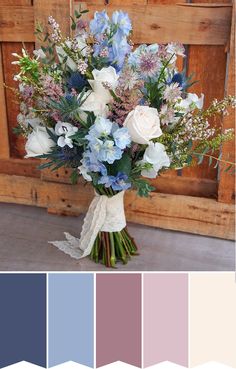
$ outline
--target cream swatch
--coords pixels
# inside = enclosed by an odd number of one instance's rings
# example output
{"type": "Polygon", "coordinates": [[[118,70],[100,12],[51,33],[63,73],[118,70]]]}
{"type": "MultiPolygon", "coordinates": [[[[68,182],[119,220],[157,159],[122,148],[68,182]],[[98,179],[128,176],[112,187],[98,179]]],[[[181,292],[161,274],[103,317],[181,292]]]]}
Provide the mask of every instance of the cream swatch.
{"type": "Polygon", "coordinates": [[[190,329],[190,350],[189,354],[190,360],[190,368],[212,360],[236,367],[236,292],[235,273],[231,272],[214,272],[212,273],[190,273],[189,295],[190,303],[189,319],[190,329]]]}

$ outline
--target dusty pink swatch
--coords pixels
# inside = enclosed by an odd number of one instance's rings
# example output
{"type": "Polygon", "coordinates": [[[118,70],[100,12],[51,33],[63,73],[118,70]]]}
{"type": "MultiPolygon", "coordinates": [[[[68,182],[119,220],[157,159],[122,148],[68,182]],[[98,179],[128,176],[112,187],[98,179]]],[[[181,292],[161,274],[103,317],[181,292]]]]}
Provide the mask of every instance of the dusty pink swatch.
{"type": "Polygon", "coordinates": [[[143,310],[144,350],[144,368],[163,361],[170,361],[183,366],[188,366],[188,278],[187,274],[151,273],[153,274],[144,274],[143,288],[144,292],[143,310]]]}
{"type": "Polygon", "coordinates": [[[120,360],[135,366],[141,367],[141,282],[141,274],[107,274],[97,274],[96,283],[97,304],[96,317],[96,331],[97,353],[96,358],[98,367],[120,360]]]}

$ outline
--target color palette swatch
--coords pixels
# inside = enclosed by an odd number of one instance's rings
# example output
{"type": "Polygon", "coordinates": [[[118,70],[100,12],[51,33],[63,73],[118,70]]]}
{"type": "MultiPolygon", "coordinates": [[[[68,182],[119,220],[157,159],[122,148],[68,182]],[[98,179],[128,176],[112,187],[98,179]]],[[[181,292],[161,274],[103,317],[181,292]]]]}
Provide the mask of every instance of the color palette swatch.
{"type": "Polygon", "coordinates": [[[24,368],[55,368],[60,369],[69,368],[111,368],[145,368],[159,364],[162,369],[165,362],[169,362],[165,369],[195,367],[199,369],[204,363],[214,360],[222,363],[221,366],[236,367],[236,286],[234,273],[217,273],[58,273],[0,274],[0,369],[10,365],[9,369],[18,369],[16,362],[26,361],[24,368]],[[126,363],[121,365],[118,361],[126,363]]]}

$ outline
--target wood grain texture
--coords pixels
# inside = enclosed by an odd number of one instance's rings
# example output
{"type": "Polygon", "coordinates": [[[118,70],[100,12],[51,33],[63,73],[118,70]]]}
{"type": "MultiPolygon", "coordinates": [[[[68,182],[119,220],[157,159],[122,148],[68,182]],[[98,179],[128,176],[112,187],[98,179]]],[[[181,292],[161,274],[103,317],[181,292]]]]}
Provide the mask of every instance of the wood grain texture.
{"type": "MultiPolygon", "coordinates": [[[[218,201],[225,202],[235,202],[235,176],[231,173],[225,172],[226,167],[220,164],[219,179],[219,184],[218,201]]],[[[228,55],[228,69],[226,85],[226,95],[235,95],[235,5],[234,7],[232,21],[231,37],[230,44],[230,49],[228,55]]],[[[222,158],[231,162],[235,162],[235,140],[233,140],[222,145],[222,158]]],[[[235,128],[235,120],[236,116],[235,111],[231,109],[230,115],[224,117],[223,122],[223,129],[235,128]]]]}
{"type": "Polygon", "coordinates": [[[4,72],[2,60],[2,48],[0,43],[0,125],[1,137],[0,154],[0,158],[9,158],[10,154],[10,150],[8,132],[7,114],[6,107],[6,101],[4,83],[4,72]]]}
{"type": "Polygon", "coordinates": [[[34,15],[32,6],[11,6],[5,5],[5,6],[0,3],[0,41],[10,41],[17,42],[15,41],[22,42],[22,41],[29,42],[34,41],[34,15]]]}
{"type": "MultiPolygon", "coordinates": [[[[217,198],[217,194],[218,186],[217,181],[210,180],[206,179],[188,178],[177,176],[173,178],[172,171],[169,172],[165,175],[166,176],[162,175],[155,179],[149,182],[156,188],[156,192],[160,193],[179,194],[183,195],[192,196],[212,198],[217,198]]],[[[67,184],[71,184],[70,177],[72,170],[68,168],[61,168],[58,170],[51,173],[50,169],[41,170],[41,178],[45,181],[61,183],[67,184]]],[[[86,183],[80,176],[79,183],[85,185],[86,183]]],[[[3,172],[7,174],[7,170],[3,172]]]]}
{"type": "MultiPolygon", "coordinates": [[[[168,5],[130,6],[122,6],[123,11],[128,11],[134,24],[134,43],[145,43],[179,41],[185,44],[222,45],[226,43],[229,37],[230,30],[231,8],[226,6],[216,7],[197,7],[172,5],[168,5]],[[140,27],[140,19],[142,19],[142,27],[140,27]]],[[[34,41],[34,14],[39,21],[52,11],[58,23],[63,15],[63,19],[67,19],[68,11],[68,2],[61,0],[60,1],[35,0],[34,7],[26,6],[13,6],[9,7],[5,6],[1,6],[0,17],[0,41],[34,41]],[[44,9],[42,10],[40,16],[40,9],[44,9]]],[[[90,5],[91,17],[95,10],[102,10],[104,6],[90,5]]],[[[118,7],[107,6],[108,12],[111,12],[118,7]]],[[[61,26],[67,28],[68,22],[63,21],[61,26]]],[[[70,2],[70,9],[72,9],[72,2],[70,2]]]]}
{"type": "MultiPolygon", "coordinates": [[[[75,0],[75,4],[81,4],[84,6],[91,6],[91,5],[95,6],[99,5],[103,5],[104,7],[108,5],[116,6],[120,8],[123,8],[123,5],[122,5],[120,0],[91,0],[83,1],[75,0]]],[[[142,5],[146,5],[148,0],[125,0],[124,5],[125,3],[125,6],[131,5],[135,6],[142,5]]]]}
{"type": "MultiPolygon", "coordinates": [[[[17,116],[19,112],[19,104],[16,97],[14,93],[10,88],[17,88],[18,84],[17,82],[13,80],[13,76],[19,72],[18,65],[12,65],[11,62],[16,59],[12,55],[13,51],[14,52],[21,54],[22,44],[17,42],[8,43],[8,42],[2,44],[2,54],[4,73],[5,84],[9,87],[5,90],[6,96],[7,117],[8,121],[8,131],[10,146],[10,153],[12,157],[20,158],[25,156],[25,141],[23,137],[17,136],[13,133],[12,129],[17,125],[17,116]]],[[[27,49],[31,53],[34,48],[34,44],[30,43],[26,43],[25,45],[27,49]]]]}
{"type": "MultiPolygon", "coordinates": [[[[164,43],[172,41],[179,41],[185,44],[206,44],[221,45],[226,43],[229,37],[230,31],[231,8],[223,6],[221,7],[196,7],[177,5],[158,5],[153,5],[134,7],[122,6],[123,10],[128,12],[132,20],[134,31],[133,39],[134,43],[150,43],[159,42],[164,43]],[[140,19],[142,19],[142,27],[140,27],[140,19]]],[[[102,6],[89,6],[90,12],[88,17],[92,17],[94,11],[103,9],[102,6]]],[[[111,6],[107,6],[107,10],[109,14],[118,8],[111,6]]]]}
{"type": "Polygon", "coordinates": [[[48,19],[50,15],[54,17],[57,22],[60,26],[62,33],[69,36],[71,30],[69,21],[70,17],[73,13],[73,1],[71,0],[34,0],[34,5],[33,9],[34,11],[34,18],[35,24],[38,22],[44,25],[47,25],[48,19]]]}
{"type": "MultiPolygon", "coordinates": [[[[156,227],[206,235],[228,239],[234,239],[234,222],[235,214],[233,205],[220,203],[215,200],[195,197],[154,193],[151,194],[150,199],[138,198],[134,191],[128,191],[125,197],[125,204],[127,220],[140,224],[144,224],[156,227]]],[[[0,201],[14,203],[39,206],[39,207],[54,208],[80,213],[86,211],[94,195],[92,187],[79,185],[75,186],[50,182],[44,182],[39,179],[19,176],[12,176],[0,174],[0,201]]]]}
{"type": "MultiPolygon", "coordinates": [[[[204,107],[208,107],[211,102],[214,98],[221,99],[224,97],[224,89],[226,73],[226,57],[225,46],[216,46],[212,45],[207,46],[203,45],[200,46],[190,45],[188,53],[188,74],[194,73],[193,81],[194,80],[200,81],[190,89],[190,92],[194,92],[198,94],[204,93],[205,96],[204,107]]],[[[209,167],[207,159],[204,159],[202,164],[199,166],[191,168],[186,168],[182,171],[182,175],[188,177],[192,177],[213,179],[217,179],[217,169],[214,169],[214,165],[209,167]]],[[[206,5],[205,0],[193,0],[193,5],[199,6],[202,2],[206,6],[211,6],[213,1],[209,0],[206,5]]],[[[222,124],[221,119],[216,120],[212,119],[210,121],[211,126],[216,126],[218,127],[222,124]]],[[[224,1],[218,0],[214,2],[214,6],[221,6],[225,1],[226,5],[230,5],[230,1],[226,0],[224,1]]],[[[232,22],[229,19],[229,24],[232,22]]]]}
{"type": "Polygon", "coordinates": [[[12,158],[8,159],[0,159],[0,173],[8,174],[11,175],[24,176],[29,177],[40,178],[40,170],[36,169],[39,164],[39,163],[37,159],[17,159],[12,158]]]}
{"type": "Polygon", "coordinates": [[[7,6],[21,6],[19,5],[24,6],[22,5],[27,6],[31,6],[33,2],[33,0],[1,0],[0,5],[2,6],[6,5],[7,6]]]}

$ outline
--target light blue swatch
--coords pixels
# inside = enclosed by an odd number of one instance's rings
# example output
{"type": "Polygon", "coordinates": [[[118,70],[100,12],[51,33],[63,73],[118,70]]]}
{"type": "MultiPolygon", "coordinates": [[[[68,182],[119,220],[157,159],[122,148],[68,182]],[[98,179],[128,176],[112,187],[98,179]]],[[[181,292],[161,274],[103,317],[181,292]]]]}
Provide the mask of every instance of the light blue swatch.
{"type": "Polygon", "coordinates": [[[48,356],[48,363],[49,367],[55,366],[68,361],[74,361],[90,367],[94,367],[94,288],[93,274],[70,273],[68,274],[57,274],[49,273],[48,278],[48,356]]]}

